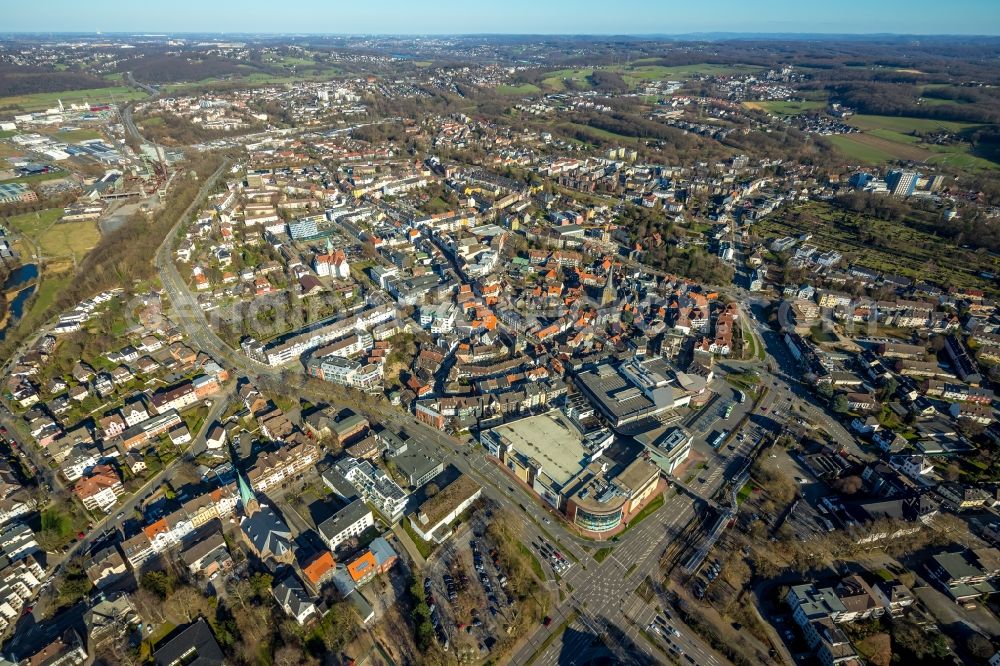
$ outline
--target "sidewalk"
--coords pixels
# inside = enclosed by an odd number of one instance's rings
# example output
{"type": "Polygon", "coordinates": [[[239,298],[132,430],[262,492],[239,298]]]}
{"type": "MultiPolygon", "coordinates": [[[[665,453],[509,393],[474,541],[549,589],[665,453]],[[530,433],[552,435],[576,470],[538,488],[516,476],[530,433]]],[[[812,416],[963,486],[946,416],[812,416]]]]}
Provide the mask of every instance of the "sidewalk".
{"type": "Polygon", "coordinates": [[[392,529],[397,538],[415,564],[416,568],[421,568],[425,565],[426,561],[420,553],[401,524],[397,523],[392,529]]]}

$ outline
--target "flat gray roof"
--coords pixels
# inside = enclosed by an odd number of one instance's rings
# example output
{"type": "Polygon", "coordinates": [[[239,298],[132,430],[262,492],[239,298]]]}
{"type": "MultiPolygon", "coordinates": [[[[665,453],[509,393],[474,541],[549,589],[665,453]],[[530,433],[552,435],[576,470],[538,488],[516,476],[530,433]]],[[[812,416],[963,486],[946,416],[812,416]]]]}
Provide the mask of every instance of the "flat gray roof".
{"type": "Polygon", "coordinates": [[[590,453],[583,444],[581,434],[558,412],[524,418],[493,428],[493,432],[501,436],[520,455],[535,460],[552,480],[561,487],[566,484],[584,468],[590,453]]]}

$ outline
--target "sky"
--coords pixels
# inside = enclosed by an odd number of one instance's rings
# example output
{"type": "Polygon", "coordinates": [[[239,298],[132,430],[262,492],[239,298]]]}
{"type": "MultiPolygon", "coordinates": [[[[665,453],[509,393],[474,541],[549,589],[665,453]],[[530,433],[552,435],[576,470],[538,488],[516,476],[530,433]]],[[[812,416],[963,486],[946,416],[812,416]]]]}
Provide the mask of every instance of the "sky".
{"type": "Polygon", "coordinates": [[[5,0],[0,27],[1,32],[223,32],[367,34],[503,34],[681,34],[699,32],[790,33],[1000,34],[1000,0],[878,0],[867,2],[847,2],[835,0],[291,0],[284,2],[260,0],[5,0]]]}

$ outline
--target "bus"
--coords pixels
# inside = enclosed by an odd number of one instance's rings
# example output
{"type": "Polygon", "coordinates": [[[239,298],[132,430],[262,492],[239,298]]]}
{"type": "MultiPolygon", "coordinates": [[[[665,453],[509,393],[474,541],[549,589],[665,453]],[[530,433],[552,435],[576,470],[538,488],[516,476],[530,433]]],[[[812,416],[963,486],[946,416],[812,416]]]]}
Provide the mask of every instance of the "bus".
{"type": "Polygon", "coordinates": [[[743,391],[736,388],[735,392],[737,403],[741,404],[745,401],[745,397],[746,397],[743,391]]]}
{"type": "Polygon", "coordinates": [[[728,431],[724,430],[720,432],[711,440],[710,445],[713,448],[719,448],[728,435],[728,431]]]}
{"type": "Polygon", "coordinates": [[[725,407],[723,418],[728,419],[732,414],[735,404],[731,402],[725,407]]]}

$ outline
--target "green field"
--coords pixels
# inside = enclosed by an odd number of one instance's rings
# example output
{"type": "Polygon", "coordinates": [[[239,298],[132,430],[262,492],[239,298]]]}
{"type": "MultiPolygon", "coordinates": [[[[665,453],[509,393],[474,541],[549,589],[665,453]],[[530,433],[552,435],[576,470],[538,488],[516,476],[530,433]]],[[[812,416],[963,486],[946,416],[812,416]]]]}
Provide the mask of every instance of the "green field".
{"type": "Polygon", "coordinates": [[[859,162],[871,164],[879,164],[897,159],[896,155],[866,144],[861,141],[853,135],[834,135],[826,137],[845,157],[859,162]]]}
{"type": "Polygon", "coordinates": [[[848,120],[849,124],[864,130],[888,130],[901,133],[921,132],[926,133],[944,130],[955,133],[977,126],[976,124],[923,118],[869,115],[856,115],[848,120]]]}
{"type": "Polygon", "coordinates": [[[966,103],[958,100],[935,98],[921,98],[920,104],[926,106],[958,105],[966,103]]]}
{"type": "Polygon", "coordinates": [[[509,85],[501,85],[496,88],[497,92],[502,95],[521,96],[539,93],[542,92],[540,88],[533,84],[527,83],[515,86],[509,85]]]}
{"type": "Polygon", "coordinates": [[[965,144],[954,146],[928,146],[928,149],[935,153],[927,159],[927,163],[947,165],[958,168],[973,169],[1000,169],[1000,163],[991,160],[971,153],[965,144]]]}
{"type": "Polygon", "coordinates": [[[584,88],[591,88],[587,78],[593,73],[593,69],[564,69],[548,73],[548,76],[542,80],[542,84],[546,89],[560,91],[566,89],[565,80],[569,79],[573,81],[575,87],[584,88]]]}
{"type": "Polygon", "coordinates": [[[146,97],[145,93],[129,87],[121,86],[114,87],[74,90],[55,93],[43,93],[5,97],[0,97],[0,108],[14,108],[24,111],[35,111],[42,110],[56,106],[60,100],[66,105],[73,103],[88,102],[94,104],[102,104],[114,101],[124,101],[142,99],[146,97]]]}
{"type": "Polygon", "coordinates": [[[10,180],[2,181],[8,183],[13,183],[30,184],[63,178],[69,175],[68,172],[60,170],[56,170],[46,173],[42,173],[28,176],[24,176],[10,180]]]}
{"type": "Polygon", "coordinates": [[[38,247],[42,255],[48,259],[67,259],[79,261],[86,253],[96,245],[100,238],[100,233],[95,222],[91,221],[59,222],[63,214],[62,208],[53,208],[34,213],[28,213],[4,219],[4,223],[21,234],[31,239],[38,247]]]}
{"type": "Polygon", "coordinates": [[[78,129],[76,130],[62,131],[57,133],[54,138],[60,141],[69,142],[71,143],[103,138],[101,133],[95,130],[89,129],[78,129]]]}
{"type": "Polygon", "coordinates": [[[622,135],[602,129],[579,123],[566,123],[561,126],[568,128],[572,128],[580,130],[589,136],[595,139],[600,139],[632,145],[638,142],[638,138],[622,135]]]}
{"type": "Polygon", "coordinates": [[[971,154],[971,144],[961,142],[949,145],[941,145],[923,142],[919,134],[943,131],[958,133],[977,126],[976,124],[908,117],[858,115],[848,121],[863,131],[859,134],[828,136],[828,140],[846,157],[862,163],[877,164],[898,160],[938,164],[967,169],[999,169],[1000,164],[980,155],[971,154]]]}
{"type": "Polygon", "coordinates": [[[909,134],[905,134],[897,131],[886,129],[873,129],[865,132],[866,134],[882,138],[891,141],[908,144],[917,144],[921,142],[919,137],[909,134]]]}
{"type": "Polygon", "coordinates": [[[785,100],[773,100],[765,101],[746,102],[743,104],[749,108],[764,110],[765,112],[777,115],[798,115],[809,111],[820,110],[825,107],[825,102],[816,100],[793,101],[785,100]]]}

